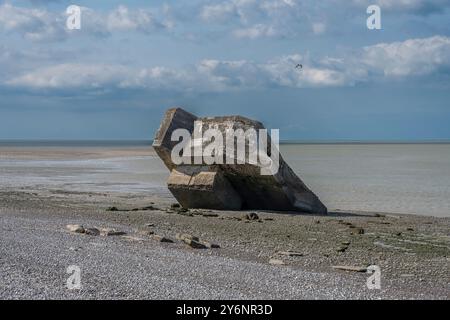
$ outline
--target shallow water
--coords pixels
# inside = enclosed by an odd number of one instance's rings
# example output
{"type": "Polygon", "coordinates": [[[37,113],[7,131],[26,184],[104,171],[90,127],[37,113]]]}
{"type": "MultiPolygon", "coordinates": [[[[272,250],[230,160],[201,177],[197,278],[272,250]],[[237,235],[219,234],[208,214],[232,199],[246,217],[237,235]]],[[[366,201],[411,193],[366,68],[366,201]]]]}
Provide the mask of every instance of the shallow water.
{"type": "MultiPolygon", "coordinates": [[[[439,216],[450,216],[450,144],[400,144],[306,145],[282,145],[281,150],[283,157],[308,186],[317,194],[330,210],[350,210],[415,214],[439,216]]],[[[20,159],[0,156],[0,188],[34,188],[57,189],[98,192],[125,192],[169,194],[165,184],[168,172],[160,160],[152,151],[148,156],[117,156],[94,159],[20,159]]]]}

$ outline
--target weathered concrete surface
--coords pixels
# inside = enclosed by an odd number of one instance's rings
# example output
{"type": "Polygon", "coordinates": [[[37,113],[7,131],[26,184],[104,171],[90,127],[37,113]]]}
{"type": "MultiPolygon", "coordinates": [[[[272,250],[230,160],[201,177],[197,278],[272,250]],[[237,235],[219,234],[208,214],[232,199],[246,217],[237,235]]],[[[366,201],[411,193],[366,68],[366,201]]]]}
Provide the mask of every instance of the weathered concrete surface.
{"type": "MultiPolygon", "coordinates": [[[[245,140],[246,146],[246,151],[245,163],[239,165],[236,151],[232,154],[226,154],[226,141],[221,152],[224,158],[224,164],[206,165],[201,157],[195,157],[193,151],[190,164],[176,165],[171,158],[172,149],[180,142],[171,139],[174,130],[183,128],[189,131],[194,145],[200,144],[204,147],[211,143],[199,137],[209,128],[219,129],[225,137],[230,130],[265,129],[261,122],[238,116],[198,118],[180,108],[174,108],[167,111],[154,139],[153,147],[171,172],[168,182],[169,189],[184,208],[206,208],[223,210],[228,209],[253,209],[287,211],[297,211],[313,213],[327,213],[327,209],[318,198],[302,181],[279,155],[279,170],[271,175],[261,175],[261,169],[263,165],[259,162],[249,162],[249,154],[254,145],[250,145],[249,140],[245,140]],[[194,121],[202,121],[203,125],[200,129],[194,126],[194,121]],[[200,135],[196,135],[195,130],[201,130],[200,135]]],[[[268,136],[267,155],[271,155],[271,140],[268,136]]]]}

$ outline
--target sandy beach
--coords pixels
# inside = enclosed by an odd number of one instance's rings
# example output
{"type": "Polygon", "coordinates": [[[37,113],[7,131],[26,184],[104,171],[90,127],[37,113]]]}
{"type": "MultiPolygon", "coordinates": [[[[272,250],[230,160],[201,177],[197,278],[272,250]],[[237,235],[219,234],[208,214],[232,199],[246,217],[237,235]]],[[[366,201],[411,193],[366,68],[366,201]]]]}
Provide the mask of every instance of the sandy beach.
{"type": "MultiPolygon", "coordinates": [[[[337,190],[332,184],[342,183],[337,179],[319,177],[333,171],[313,169],[321,164],[332,161],[326,147],[305,146],[299,163],[291,160],[300,157],[286,151],[286,159],[311,188],[329,205],[330,215],[321,215],[251,211],[243,212],[201,210],[180,210],[172,205],[176,202],[164,185],[168,172],[150,147],[9,147],[0,147],[0,266],[0,298],[9,299],[296,299],[448,299],[450,295],[450,219],[447,199],[440,199],[446,194],[445,177],[433,179],[439,172],[424,172],[431,180],[422,179],[422,185],[434,184],[427,194],[407,183],[401,191],[405,198],[389,191],[395,189],[395,179],[401,179],[405,171],[397,172],[394,165],[389,167],[395,178],[386,185],[385,192],[372,193],[381,186],[382,176],[378,176],[373,189],[363,189],[359,174],[349,185],[356,189],[337,190]],[[381,290],[369,290],[366,285],[367,273],[334,269],[333,265],[363,268],[377,264],[381,270],[381,290]],[[118,236],[92,236],[68,232],[67,224],[78,224],[88,228],[113,228],[126,234],[118,236]],[[68,290],[66,286],[66,267],[77,264],[81,270],[82,290],[68,290]],[[212,249],[192,249],[176,237],[178,233],[189,234],[221,247],[212,249]],[[439,199],[435,207],[423,203],[422,198],[439,199]],[[173,243],[160,242],[155,235],[172,239],[173,243]],[[345,201],[344,193],[353,197],[345,201]],[[377,205],[381,198],[384,206],[377,205]],[[411,203],[410,198],[420,204],[411,203]]],[[[334,157],[342,159],[346,147],[334,157]]],[[[417,171],[414,162],[406,171],[417,171]]],[[[400,158],[408,154],[408,147],[400,147],[405,149],[400,158]]],[[[334,175],[345,172],[335,167],[334,175]]],[[[446,144],[442,149],[445,154],[449,148],[446,144]]],[[[430,164],[425,156],[421,163],[430,164]]],[[[368,153],[374,152],[369,146],[368,153]]]]}

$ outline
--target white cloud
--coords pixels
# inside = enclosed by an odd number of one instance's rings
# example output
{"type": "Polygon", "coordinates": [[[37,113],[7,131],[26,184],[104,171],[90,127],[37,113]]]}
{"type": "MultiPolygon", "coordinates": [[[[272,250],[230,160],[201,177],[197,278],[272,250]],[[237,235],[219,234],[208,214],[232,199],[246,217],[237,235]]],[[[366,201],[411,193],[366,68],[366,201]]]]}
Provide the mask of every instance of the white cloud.
{"type": "Polygon", "coordinates": [[[26,39],[39,41],[40,40],[59,40],[63,38],[65,33],[62,27],[65,24],[61,17],[56,17],[44,9],[33,9],[16,7],[8,3],[0,4],[0,30],[8,32],[16,31],[21,33],[26,39]]]}
{"type": "Polygon", "coordinates": [[[201,10],[200,16],[205,22],[216,23],[233,22],[235,26],[231,33],[238,38],[248,38],[252,39],[264,37],[284,36],[288,33],[292,33],[292,30],[298,27],[302,22],[301,16],[305,16],[306,12],[302,10],[297,0],[225,0],[217,3],[203,6],[201,10]]]}
{"type": "Polygon", "coordinates": [[[411,39],[403,42],[383,43],[363,48],[362,63],[370,68],[383,73],[387,77],[396,77],[419,76],[429,75],[434,73],[438,73],[443,70],[449,70],[450,66],[450,38],[441,36],[435,36],[430,38],[420,39],[411,39]]]}
{"type": "Polygon", "coordinates": [[[204,60],[190,67],[177,69],[158,66],[151,68],[133,68],[121,65],[81,64],[62,64],[38,69],[10,79],[4,82],[7,86],[36,89],[112,89],[116,88],[163,89],[178,91],[198,91],[202,92],[280,87],[299,88],[352,86],[359,82],[378,81],[397,79],[408,81],[415,77],[433,76],[443,74],[449,75],[450,65],[450,38],[439,36],[429,38],[407,40],[403,42],[383,43],[362,48],[342,57],[333,57],[313,58],[309,55],[288,55],[272,59],[261,63],[244,60],[234,61],[204,60]],[[303,64],[303,69],[296,68],[296,64],[303,64]]]}
{"type": "MultiPolygon", "coordinates": [[[[122,5],[106,13],[97,12],[89,8],[82,7],[81,24],[81,30],[75,32],[71,32],[66,29],[66,21],[67,17],[65,12],[51,12],[42,8],[38,9],[13,6],[8,3],[0,5],[0,31],[11,32],[16,32],[22,35],[26,39],[35,41],[50,40],[65,40],[69,35],[73,34],[93,36],[105,36],[117,31],[130,32],[138,32],[149,33],[154,31],[170,29],[174,25],[173,21],[165,18],[158,20],[150,10],[142,9],[131,9],[122,5]]],[[[168,14],[168,9],[166,5],[162,10],[163,14],[168,14]]]]}

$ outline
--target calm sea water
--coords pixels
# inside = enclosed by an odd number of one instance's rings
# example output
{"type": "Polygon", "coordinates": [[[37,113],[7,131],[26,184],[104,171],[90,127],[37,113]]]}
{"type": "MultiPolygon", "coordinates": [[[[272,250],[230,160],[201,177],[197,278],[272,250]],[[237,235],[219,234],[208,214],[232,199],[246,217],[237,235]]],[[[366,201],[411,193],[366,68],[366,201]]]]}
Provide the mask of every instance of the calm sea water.
{"type": "MultiPolygon", "coordinates": [[[[350,210],[395,213],[407,213],[438,216],[450,216],[450,144],[323,144],[319,145],[307,144],[291,144],[280,146],[283,157],[308,186],[317,194],[330,210],[350,210]]],[[[111,191],[155,193],[170,197],[166,184],[168,172],[158,157],[153,153],[148,156],[125,157],[121,156],[103,159],[21,160],[0,157],[0,188],[41,188],[92,191],[111,191]]],[[[147,143],[138,144],[139,148],[151,148],[147,143]]],[[[118,146],[132,146],[132,143],[122,144],[118,146]]],[[[89,146],[95,148],[96,144],[91,142],[89,146]]],[[[113,142],[102,146],[114,146],[113,142]]],[[[77,147],[84,146],[77,143],[77,147]]]]}

